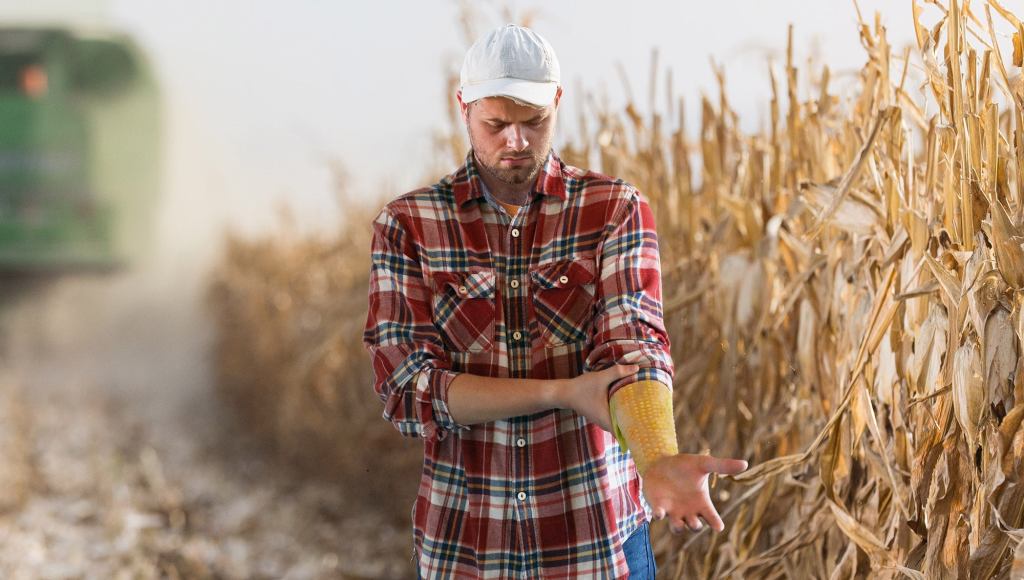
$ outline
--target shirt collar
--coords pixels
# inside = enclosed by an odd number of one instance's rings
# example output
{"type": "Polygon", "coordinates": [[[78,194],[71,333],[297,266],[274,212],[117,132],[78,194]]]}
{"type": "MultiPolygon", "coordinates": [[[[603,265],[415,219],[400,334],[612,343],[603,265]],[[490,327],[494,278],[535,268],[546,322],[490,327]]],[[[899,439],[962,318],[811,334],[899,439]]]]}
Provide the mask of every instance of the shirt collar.
{"type": "MultiPolygon", "coordinates": [[[[475,163],[475,157],[471,149],[466,158],[465,164],[454,176],[452,187],[456,204],[460,207],[469,200],[484,198],[484,187],[475,163]]],[[[533,195],[538,194],[555,197],[562,200],[566,199],[566,189],[562,169],[562,163],[552,149],[539,173],[533,186],[533,195]]]]}

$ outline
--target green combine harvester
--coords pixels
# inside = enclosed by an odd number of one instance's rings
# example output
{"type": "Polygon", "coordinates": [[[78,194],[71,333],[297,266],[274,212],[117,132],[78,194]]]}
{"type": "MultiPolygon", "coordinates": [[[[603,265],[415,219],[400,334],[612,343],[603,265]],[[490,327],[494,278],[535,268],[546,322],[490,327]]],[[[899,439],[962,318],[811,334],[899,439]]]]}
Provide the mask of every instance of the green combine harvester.
{"type": "Polygon", "coordinates": [[[126,37],[84,35],[60,28],[0,26],[0,277],[17,274],[46,275],[86,270],[110,270],[142,260],[149,248],[160,181],[160,120],[158,91],[143,53],[126,37]]]}

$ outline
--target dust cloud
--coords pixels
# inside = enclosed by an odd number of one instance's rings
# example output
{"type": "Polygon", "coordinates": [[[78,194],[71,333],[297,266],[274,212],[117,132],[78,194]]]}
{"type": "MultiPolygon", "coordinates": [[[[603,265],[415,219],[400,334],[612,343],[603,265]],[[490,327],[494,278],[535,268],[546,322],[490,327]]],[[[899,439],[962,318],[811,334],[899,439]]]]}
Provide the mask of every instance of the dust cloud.
{"type": "Polygon", "coordinates": [[[73,273],[51,278],[4,280],[0,319],[0,457],[0,577],[9,578],[104,577],[181,577],[396,578],[408,573],[408,528],[359,510],[335,484],[298,479],[243,436],[216,395],[211,367],[213,328],[203,295],[208,272],[215,263],[226,228],[235,227],[257,232],[273,223],[274,207],[246,202],[244,191],[233,190],[218,168],[218,154],[196,120],[180,107],[167,111],[163,190],[148,258],[112,273],[73,273]]]}

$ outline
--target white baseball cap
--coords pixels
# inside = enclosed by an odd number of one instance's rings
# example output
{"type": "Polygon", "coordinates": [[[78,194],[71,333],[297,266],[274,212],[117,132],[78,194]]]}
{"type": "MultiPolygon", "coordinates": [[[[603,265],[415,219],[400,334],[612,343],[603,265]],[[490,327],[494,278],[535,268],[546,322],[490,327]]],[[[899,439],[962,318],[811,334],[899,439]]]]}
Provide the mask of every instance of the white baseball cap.
{"type": "Polygon", "coordinates": [[[547,41],[530,29],[513,24],[509,24],[492,31],[474,43],[467,52],[461,72],[460,87],[463,102],[468,103],[487,97],[501,96],[510,97],[542,107],[552,103],[560,82],[560,68],[553,49],[547,41]]]}

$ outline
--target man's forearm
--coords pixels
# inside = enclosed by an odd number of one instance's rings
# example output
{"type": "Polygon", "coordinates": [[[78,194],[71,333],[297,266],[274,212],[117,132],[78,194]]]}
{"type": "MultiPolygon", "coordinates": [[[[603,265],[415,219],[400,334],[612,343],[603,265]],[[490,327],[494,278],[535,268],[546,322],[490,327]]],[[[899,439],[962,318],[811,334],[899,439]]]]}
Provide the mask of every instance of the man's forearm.
{"type": "Polygon", "coordinates": [[[566,381],[556,380],[497,378],[468,374],[460,374],[451,383],[448,393],[448,409],[455,421],[463,426],[505,419],[563,407],[565,403],[562,397],[566,381]]]}

